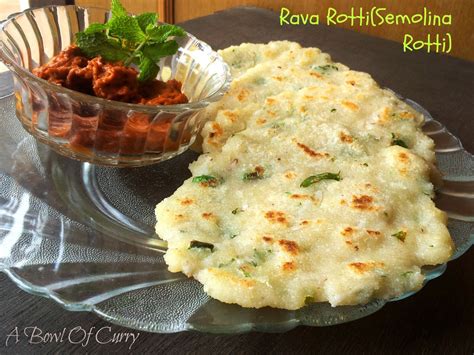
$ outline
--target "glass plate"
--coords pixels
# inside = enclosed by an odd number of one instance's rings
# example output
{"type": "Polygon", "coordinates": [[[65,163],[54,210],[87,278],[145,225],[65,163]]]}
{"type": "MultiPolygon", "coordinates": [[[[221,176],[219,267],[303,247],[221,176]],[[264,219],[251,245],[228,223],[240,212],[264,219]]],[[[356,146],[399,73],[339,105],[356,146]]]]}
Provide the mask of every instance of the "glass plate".
{"type": "MultiPolygon", "coordinates": [[[[0,134],[0,268],[21,288],[31,293],[51,298],[69,310],[94,312],[104,319],[123,326],[151,332],[175,332],[191,330],[220,333],[239,333],[253,330],[273,332],[287,331],[298,325],[325,326],[351,321],[368,315],[383,307],[386,301],[376,301],[363,306],[346,306],[333,308],[327,303],[313,304],[296,311],[290,311],[267,308],[256,310],[221,303],[208,297],[198,282],[183,275],[168,272],[163,259],[164,245],[154,233],[154,207],[159,201],[168,196],[190,175],[186,166],[198,156],[190,150],[171,160],[153,166],[130,169],[100,167],[63,158],[25,132],[15,115],[14,97],[0,98],[0,115],[3,125],[0,134]]],[[[449,213],[449,228],[456,244],[455,259],[462,254],[474,243],[474,157],[463,149],[458,139],[452,135],[424,109],[410,100],[405,101],[426,115],[425,132],[435,140],[439,167],[444,175],[445,185],[438,193],[436,204],[449,213]]],[[[424,270],[428,281],[442,274],[446,264],[424,270]]]]}

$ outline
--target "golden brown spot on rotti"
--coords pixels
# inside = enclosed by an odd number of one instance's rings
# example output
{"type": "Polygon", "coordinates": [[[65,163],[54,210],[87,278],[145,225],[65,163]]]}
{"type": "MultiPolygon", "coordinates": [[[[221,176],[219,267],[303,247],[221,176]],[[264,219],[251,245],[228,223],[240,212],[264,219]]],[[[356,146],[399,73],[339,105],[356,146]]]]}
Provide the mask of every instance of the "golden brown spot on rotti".
{"type": "Polygon", "coordinates": [[[399,117],[403,119],[414,119],[415,117],[416,116],[412,113],[407,111],[403,111],[398,114],[399,117]]]}
{"type": "Polygon", "coordinates": [[[273,243],[274,239],[272,237],[268,236],[263,236],[262,238],[265,242],[269,243],[273,243]]]}
{"type": "Polygon", "coordinates": [[[290,194],[290,198],[295,199],[306,199],[310,197],[309,195],[296,194],[292,194],[291,196],[290,194]]]}
{"type": "Polygon", "coordinates": [[[254,169],[254,170],[257,174],[259,176],[263,176],[263,175],[265,171],[264,167],[257,165],[254,169]]]}
{"type": "Polygon", "coordinates": [[[368,235],[369,234],[372,237],[379,237],[381,236],[381,232],[376,230],[371,230],[367,229],[366,231],[368,235]]]}
{"type": "Polygon", "coordinates": [[[348,237],[352,235],[356,230],[356,229],[350,226],[348,226],[344,228],[341,232],[342,235],[348,237]]]}
{"type": "Polygon", "coordinates": [[[272,98],[266,98],[265,103],[265,104],[272,105],[277,102],[276,101],[276,100],[272,98]]]}
{"type": "Polygon", "coordinates": [[[289,171],[285,173],[284,176],[289,179],[292,179],[296,177],[297,176],[295,172],[291,171],[289,171]]]}
{"type": "Polygon", "coordinates": [[[305,113],[307,110],[305,106],[301,106],[299,109],[300,112],[305,113]]]}
{"type": "Polygon", "coordinates": [[[369,183],[366,183],[362,186],[365,188],[370,191],[374,192],[375,193],[379,192],[379,189],[375,186],[373,186],[373,185],[369,183]]]}
{"type": "Polygon", "coordinates": [[[291,194],[290,197],[291,199],[300,200],[309,200],[313,202],[317,202],[318,201],[314,196],[302,194],[291,194]]]}
{"type": "Polygon", "coordinates": [[[268,110],[267,109],[267,114],[272,117],[275,117],[276,115],[276,113],[272,111],[268,110]]]}
{"type": "Polygon", "coordinates": [[[283,239],[279,240],[278,241],[279,245],[281,246],[283,250],[289,253],[289,254],[296,255],[298,254],[299,250],[298,244],[294,241],[287,240],[283,239]]]}
{"type": "Polygon", "coordinates": [[[310,223],[310,221],[306,220],[304,220],[300,222],[301,223],[299,224],[304,226],[305,225],[309,225],[310,223]]]}
{"type": "Polygon", "coordinates": [[[347,108],[354,111],[359,109],[359,106],[356,104],[350,101],[342,101],[342,104],[347,108]]]}
{"type": "Polygon", "coordinates": [[[255,286],[256,284],[255,280],[242,279],[238,281],[240,282],[239,283],[243,286],[248,287],[246,288],[251,288],[255,286]]]}
{"type": "Polygon", "coordinates": [[[340,132],[339,137],[342,142],[347,143],[352,143],[353,141],[353,140],[352,136],[348,135],[343,132],[340,132]]]}
{"type": "Polygon", "coordinates": [[[357,209],[364,210],[371,210],[375,209],[375,208],[372,203],[373,203],[373,197],[366,195],[356,195],[352,196],[352,207],[357,209]]]}
{"type": "Polygon", "coordinates": [[[212,126],[213,130],[215,130],[220,136],[223,132],[223,131],[221,127],[217,122],[213,122],[212,126]]]}
{"type": "Polygon", "coordinates": [[[322,78],[322,75],[316,72],[311,71],[310,74],[310,75],[318,78],[322,78]]]}
{"type": "Polygon", "coordinates": [[[224,114],[227,118],[228,119],[232,122],[235,122],[237,120],[237,116],[234,112],[228,111],[224,111],[224,114]]]}
{"type": "Polygon", "coordinates": [[[209,134],[210,139],[211,138],[214,138],[216,136],[221,136],[223,133],[222,127],[216,122],[213,122],[212,125],[213,132],[212,130],[209,134]]]}
{"type": "Polygon", "coordinates": [[[185,218],[186,217],[182,214],[177,214],[176,216],[175,214],[175,219],[178,220],[184,220],[185,218]]]}
{"type": "Polygon", "coordinates": [[[324,152],[317,152],[312,149],[304,144],[297,142],[296,141],[297,146],[303,150],[306,154],[314,158],[322,158],[329,157],[329,154],[324,152]]]}
{"type": "Polygon", "coordinates": [[[313,97],[315,96],[305,95],[302,97],[306,100],[311,100],[315,98],[313,97]]]}
{"type": "Polygon", "coordinates": [[[347,245],[351,247],[356,251],[360,250],[358,245],[354,245],[352,238],[353,234],[355,233],[357,229],[355,227],[347,226],[339,233],[344,236],[345,240],[344,241],[347,245]]]}
{"type": "Polygon", "coordinates": [[[266,123],[267,121],[265,118],[261,117],[259,118],[257,118],[256,122],[258,125],[262,125],[266,123]]]}
{"type": "Polygon", "coordinates": [[[398,155],[398,160],[403,163],[404,163],[404,164],[409,162],[409,160],[410,160],[408,155],[404,152],[400,152],[398,155]]]}
{"type": "Polygon", "coordinates": [[[245,89],[241,89],[238,95],[237,96],[238,100],[241,101],[245,100],[248,96],[249,92],[245,89]]]}
{"type": "Polygon", "coordinates": [[[213,135],[212,132],[209,134],[209,138],[206,140],[208,144],[214,146],[218,146],[219,144],[218,142],[212,139],[214,137],[214,133],[213,135]]]}
{"type": "Polygon", "coordinates": [[[272,223],[280,223],[286,225],[288,224],[288,221],[284,212],[280,211],[267,211],[265,214],[265,218],[266,218],[272,223]]]}
{"type": "Polygon", "coordinates": [[[215,216],[214,217],[213,213],[209,212],[204,212],[203,214],[202,212],[202,217],[205,219],[210,220],[208,219],[213,219],[215,216]]]}
{"type": "Polygon", "coordinates": [[[208,271],[209,273],[213,274],[217,277],[228,280],[230,282],[248,288],[254,287],[256,283],[256,281],[255,280],[243,277],[239,277],[231,272],[228,271],[223,269],[215,268],[209,268],[208,271]]]}
{"type": "Polygon", "coordinates": [[[190,205],[195,201],[189,198],[186,198],[180,201],[181,205],[185,206],[190,205]]]}
{"type": "Polygon", "coordinates": [[[284,264],[283,262],[282,269],[285,271],[292,271],[296,270],[296,264],[293,262],[285,262],[284,264]]]}
{"type": "Polygon", "coordinates": [[[346,205],[347,204],[346,200],[342,199],[340,201],[341,206],[342,205],[346,205]]]}
{"type": "Polygon", "coordinates": [[[252,270],[252,268],[250,264],[244,264],[240,266],[239,265],[239,269],[243,271],[243,272],[250,273],[252,270]]]}
{"type": "Polygon", "coordinates": [[[347,80],[346,83],[353,86],[356,84],[355,80],[347,80]]]}
{"type": "Polygon", "coordinates": [[[378,122],[382,124],[388,121],[390,116],[390,109],[388,107],[384,107],[381,112],[380,112],[378,116],[379,118],[378,122]]]}
{"type": "Polygon", "coordinates": [[[351,269],[357,273],[362,274],[368,271],[370,271],[376,268],[380,268],[384,267],[384,263],[380,262],[353,262],[355,263],[350,263],[349,266],[351,269]]]}
{"type": "Polygon", "coordinates": [[[274,76],[271,78],[277,81],[282,81],[285,79],[283,77],[279,76],[274,76]]]}

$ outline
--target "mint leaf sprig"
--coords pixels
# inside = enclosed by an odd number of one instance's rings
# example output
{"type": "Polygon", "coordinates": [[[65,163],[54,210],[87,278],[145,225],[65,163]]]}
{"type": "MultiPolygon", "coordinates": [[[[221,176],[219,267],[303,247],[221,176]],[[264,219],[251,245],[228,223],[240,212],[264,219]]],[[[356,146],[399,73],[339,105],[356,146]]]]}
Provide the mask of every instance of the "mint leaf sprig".
{"type": "Polygon", "coordinates": [[[108,61],[120,61],[126,66],[133,64],[139,67],[140,73],[137,80],[144,82],[154,79],[159,71],[158,61],[162,58],[176,53],[179,47],[178,43],[168,37],[180,37],[185,35],[185,31],[181,27],[169,24],[157,25],[158,16],[154,13],[145,13],[135,16],[130,16],[118,0],[111,0],[111,18],[105,23],[92,23],[83,31],[76,34],[75,43],[83,52],[89,58],[100,56],[108,61]]]}

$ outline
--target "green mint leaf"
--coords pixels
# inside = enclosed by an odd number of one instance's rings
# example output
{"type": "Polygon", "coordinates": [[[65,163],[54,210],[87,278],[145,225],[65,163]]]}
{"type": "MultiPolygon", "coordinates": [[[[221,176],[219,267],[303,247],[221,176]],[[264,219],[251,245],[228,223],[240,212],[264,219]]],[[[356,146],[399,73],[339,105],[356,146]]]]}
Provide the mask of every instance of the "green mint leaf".
{"type": "Polygon", "coordinates": [[[88,33],[102,32],[106,30],[107,29],[107,25],[102,23],[91,23],[84,31],[84,32],[90,34],[88,33]]]}
{"type": "Polygon", "coordinates": [[[173,40],[159,44],[145,45],[142,50],[145,55],[155,61],[159,61],[161,58],[172,55],[176,53],[179,47],[178,43],[173,40]]]}
{"type": "Polygon", "coordinates": [[[149,27],[146,29],[146,33],[152,41],[156,42],[161,43],[166,41],[168,37],[173,36],[181,37],[185,35],[185,31],[180,27],[174,25],[166,24],[153,27],[149,27]]]}
{"type": "Polygon", "coordinates": [[[158,16],[156,13],[152,13],[148,12],[150,13],[145,13],[135,16],[142,31],[145,32],[147,28],[149,25],[154,26],[156,26],[158,20],[158,16]]]}
{"type": "Polygon", "coordinates": [[[75,43],[82,51],[86,56],[91,57],[97,55],[102,47],[107,44],[107,38],[105,34],[100,32],[95,32],[89,33],[85,32],[80,32],[76,33],[75,38],[75,43]]]}
{"type": "Polygon", "coordinates": [[[139,65],[140,72],[138,78],[138,80],[144,82],[150,80],[155,79],[159,71],[159,67],[154,60],[153,60],[146,56],[142,56],[139,65]]]}
{"type": "Polygon", "coordinates": [[[303,181],[300,185],[300,187],[309,187],[309,186],[322,180],[328,180],[326,179],[340,181],[341,179],[340,172],[336,173],[331,173],[327,172],[325,173],[318,174],[316,175],[310,176],[304,180],[303,181]]]}
{"type": "Polygon", "coordinates": [[[111,8],[112,18],[116,17],[127,16],[128,16],[128,14],[126,10],[120,2],[119,0],[111,0],[111,8]]]}
{"type": "Polygon", "coordinates": [[[76,34],[76,38],[75,42],[76,44],[86,56],[91,58],[97,56],[102,56],[106,60],[115,62],[116,61],[121,61],[125,60],[129,56],[129,52],[121,48],[120,44],[108,39],[104,32],[99,32],[87,33],[85,32],[79,32],[76,34]]]}
{"type": "Polygon", "coordinates": [[[112,36],[121,38],[121,39],[136,43],[144,41],[146,38],[144,33],[141,29],[138,23],[138,20],[134,17],[126,16],[128,17],[119,17],[113,18],[108,22],[109,34],[112,36]]]}
{"type": "MultiPolygon", "coordinates": [[[[139,81],[147,81],[156,78],[159,71],[158,61],[164,57],[175,54],[179,47],[176,41],[167,39],[172,36],[183,36],[186,32],[181,28],[170,24],[158,25],[158,15],[154,13],[146,13],[136,16],[130,16],[119,0],[111,0],[111,16],[106,24],[93,23],[84,31],[76,34],[76,44],[88,58],[99,56],[108,61],[122,61],[125,66],[134,64],[140,68],[139,81]]],[[[204,182],[208,186],[215,187],[222,180],[204,182]]]]}

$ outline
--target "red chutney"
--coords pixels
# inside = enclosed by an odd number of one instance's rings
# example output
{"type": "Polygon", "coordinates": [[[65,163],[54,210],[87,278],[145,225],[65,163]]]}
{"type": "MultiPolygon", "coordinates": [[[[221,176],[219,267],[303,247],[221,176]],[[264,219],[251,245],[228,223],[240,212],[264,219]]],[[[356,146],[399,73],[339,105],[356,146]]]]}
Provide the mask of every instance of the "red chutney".
{"type": "MultiPolygon", "coordinates": [[[[51,59],[48,63],[33,70],[35,75],[52,83],[80,92],[105,99],[129,103],[149,105],[170,105],[187,103],[188,99],[181,91],[181,83],[175,80],[161,81],[155,79],[144,83],[138,82],[138,73],[136,69],[124,66],[120,62],[115,63],[107,62],[100,57],[89,59],[84,56],[79,48],[75,46],[70,46],[51,59]]],[[[55,136],[69,139],[70,146],[74,149],[85,153],[92,148],[98,152],[136,155],[149,151],[161,152],[170,145],[174,145],[168,134],[173,117],[164,117],[155,122],[154,115],[137,113],[127,117],[122,111],[104,110],[99,116],[82,104],[77,108],[73,108],[73,115],[69,119],[58,113],[61,109],[58,104],[52,105],[54,98],[50,97],[49,113],[49,134],[55,136]]]]}

